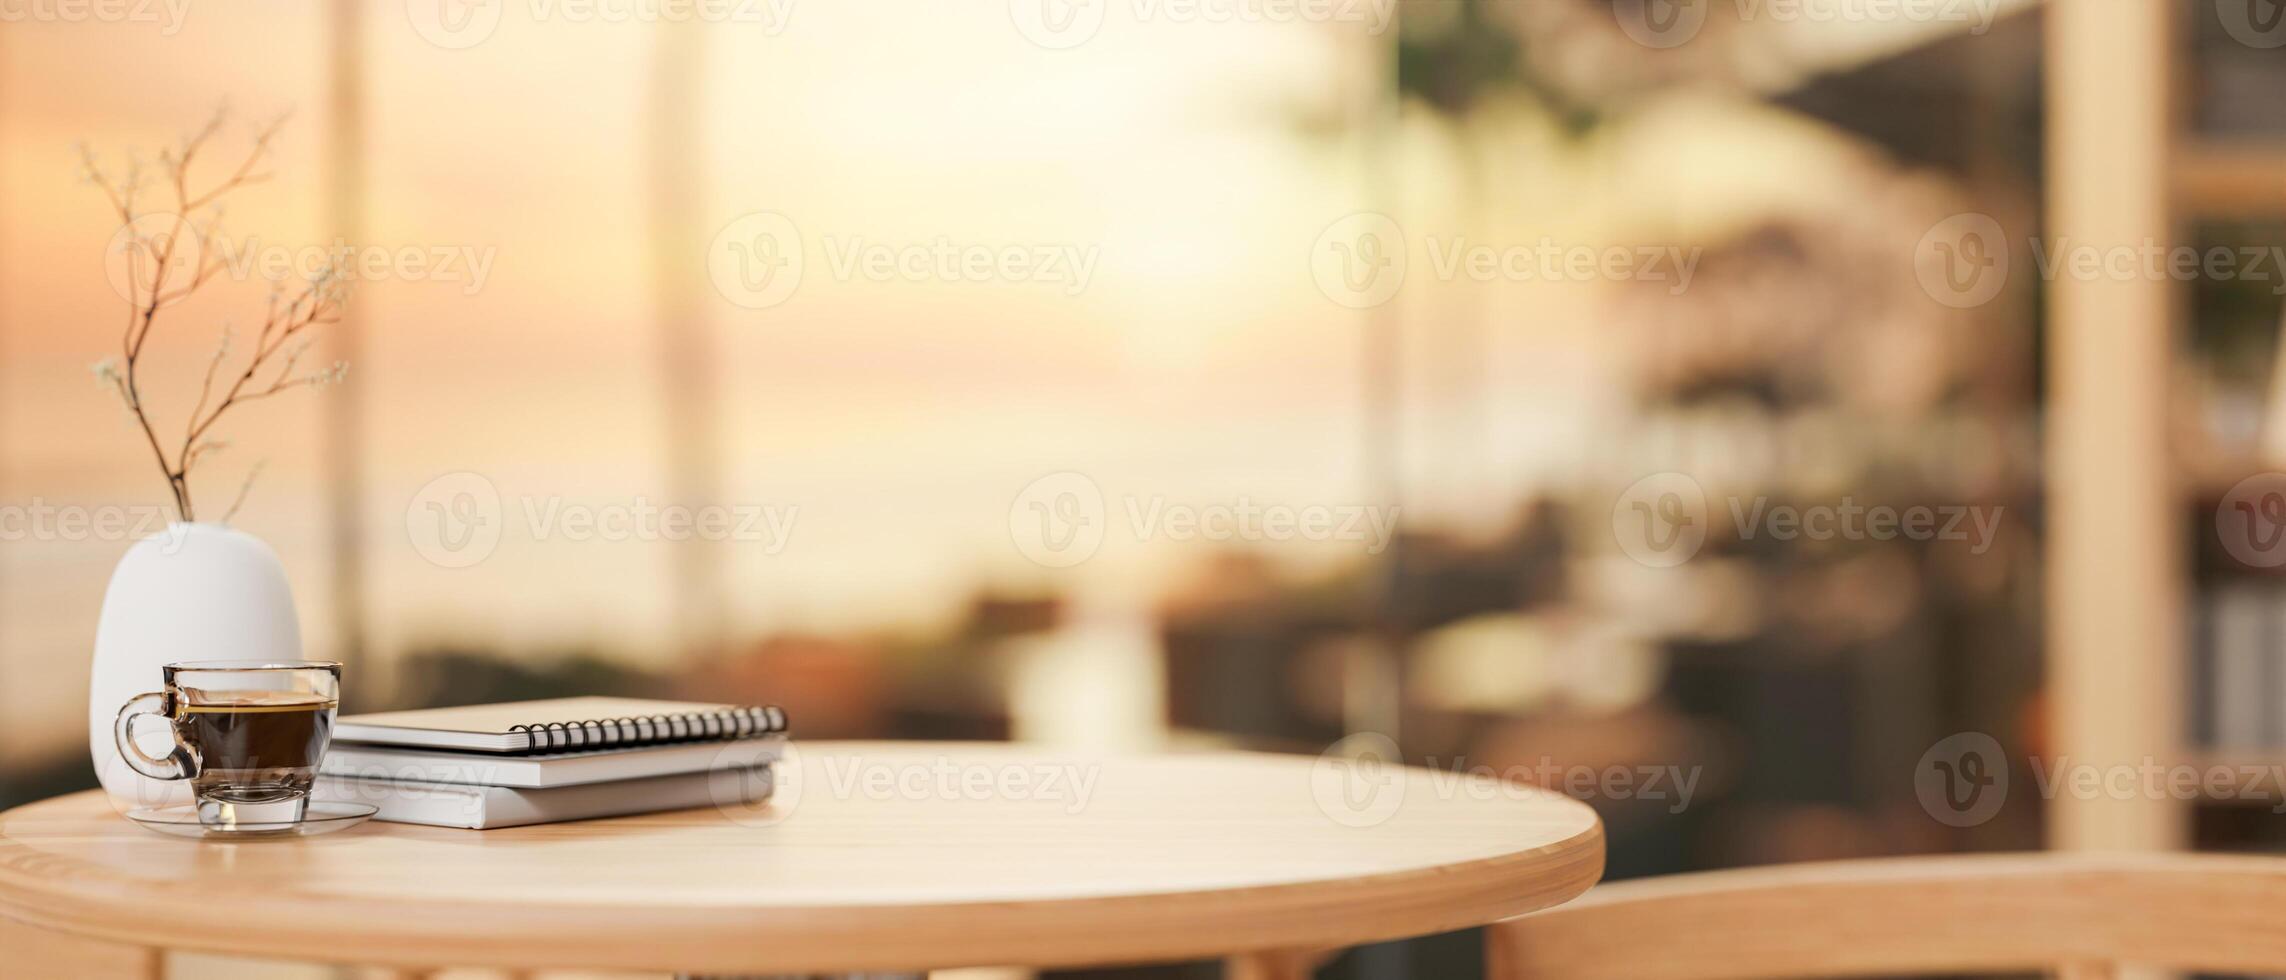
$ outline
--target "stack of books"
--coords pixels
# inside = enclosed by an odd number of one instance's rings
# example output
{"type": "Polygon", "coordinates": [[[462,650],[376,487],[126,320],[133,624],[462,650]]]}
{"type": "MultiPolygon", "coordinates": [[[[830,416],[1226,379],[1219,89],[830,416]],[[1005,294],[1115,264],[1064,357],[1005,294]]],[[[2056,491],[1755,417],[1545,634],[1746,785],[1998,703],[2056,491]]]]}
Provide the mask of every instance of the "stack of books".
{"type": "Polygon", "coordinates": [[[772,766],[783,755],[787,727],[784,712],[775,706],[747,706],[594,697],[557,699],[344,716],[338,719],[315,792],[318,799],[365,802],[380,807],[374,819],[439,826],[484,829],[709,806],[749,806],[769,796],[774,787],[772,766]]]}

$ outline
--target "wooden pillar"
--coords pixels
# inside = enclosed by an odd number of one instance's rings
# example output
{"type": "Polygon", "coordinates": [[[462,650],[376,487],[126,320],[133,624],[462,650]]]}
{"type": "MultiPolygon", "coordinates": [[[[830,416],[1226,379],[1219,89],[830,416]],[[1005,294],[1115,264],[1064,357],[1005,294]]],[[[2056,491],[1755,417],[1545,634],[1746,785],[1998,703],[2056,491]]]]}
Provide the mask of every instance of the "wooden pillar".
{"type": "MultiPolygon", "coordinates": [[[[2134,766],[2148,759],[2169,763],[2181,749],[2184,565],[2176,473],[2167,437],[2177,295],[2166,278],[2140,274],[2080,279],[2061,274],[2045,284],[2050,301],[2046,485],[2050,524],[2046,544],[2049,751],[2076,764],[2134,766]]],[[[2048,241],[2098,249],[2164,247],[2172,238],[2168,193],[2174,83],[2172,64],[2176,4],[2070,0],[2047,5],[2048,241]]],[[[2185,839],[2182,806],[2155,793],[2131,800],[2078,799],[2062,793],[2048,805],[2048,844],[2066,850],[2137,850],[2177,848],[2185,839]]],[[[2019,255],[2015,274],[2036,274],[2030,257],[2019,255]]],[[[2018,792],[2032,792],[2030,773],[2022,773],[2018,792]]]]}
{"type": "MultiPolygon", "coordinates": [[[[692,13],[692,0],[669,0],[670,15],[650,26],[656,34],[644,129],[653,300],[659,343],[657,367],[662,408],[660,437],[666,451],[670,503],[695,509],[711,505],[723,489],[719,461],[722,450],[721,411],[716,375],[720,354],[711,332],[705,254],[715,229],[706,218],[705,116],[708,25],[692,13]]],[[[668,634],[677,644],[676,654],[711,653],[728,638],[729,618],[722,545],[696,537],[673,544],[673,620],[668,634]]]]}
{"type": "MultiPolygon", "coordinates": [[[[367,297],[360,297],[356,286],[329,334],[334,358],[350,364],[351,382],[328,389],[320,401],[323,425],[321,455],[327,488],[328,588],[335,625],[333,659],[356,663],[365,641],[363,414],[367,384],[356,374],[367,369],[363,360],[367,297]]],[[[328,50],[330,81],[325,138],[325,185],[324,218],[327,232],[352,246],[363,245],[366,188],[364,0],[336,0],[327,8],[328,50]]]]}
{"type": "MultiPolygon", "coordinates": [[[[1361,486],[1367,500],[1380,507],[1399,508],[1406,502],[1404,464],[1405,302],[1401,293],[1364,311],[1359,350],[1361,405],[1361,486]]],[[[1344,659],[1343,718],[1345,733],[1373,732],[1401,741],[1405,675],[1400,653],[1409,645],[1408,625],[1399,619],[1393,603],[1405,583],[1407,544],[1401,539],[1392,543],[1371,574],[1372,631],[1366,647],[1344,659]]],[[[1366,35],[1360,39],[1375,70],[1372,87],[1355,100],[1352,125],[1359,134],[1366,208],[1395,213],[1403,193],[1396,162],[1404,103],[1399,91],[1397,31],[1366,35]]],[[[1387,244],[1401,251],[1410,247],[1402,238],[1387,244]]]]}

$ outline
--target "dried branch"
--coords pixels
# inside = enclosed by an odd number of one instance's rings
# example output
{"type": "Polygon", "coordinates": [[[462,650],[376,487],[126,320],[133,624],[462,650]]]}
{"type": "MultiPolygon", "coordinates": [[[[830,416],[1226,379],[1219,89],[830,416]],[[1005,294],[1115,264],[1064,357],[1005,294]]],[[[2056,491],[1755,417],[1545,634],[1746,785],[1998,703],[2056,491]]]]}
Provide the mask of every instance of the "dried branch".
{"type": "MultiPolygon", "coordinates": [[[[161,442],[145,402],[140,373],[145,346],[157,324],[161,310],[199,290],[227,267],[221,251],[222,200],[235,191],[271,176],[260,169],[286,119],[281,117],[255,129],[250,147],[224,179],[194,191],[191,170],[228,122],[228,110],[218,110],[206,123],[158,156],[160,181],[173,193],[171,212],[144,211],[137,202],[147,181],[142,162],[131,157],[124,173],[113,178],[83,144],[80,149],[80,174],[100,189],[121,223],[126,250],[128,307],[119,356],[95,365],[98,381],[120,395],[166,479],[181,521],[195,520],[189,480],[195,464],[227,444],[204,437],[231,407],[300,387],[318,388],[341,379],[342,364],[322,373],[296,374],[295,369],[309,342],[305,331],[338,321],[347,290],[340,268],[328,268],[281,306],[282,290],[274,290],[251,355],[216,401],[216,386],[233,354],[233,334],[227,324],[206,369],[195,404],[184,422],[184,437],[171,455],[161,442]],[[253,383],[258,374],[271,376],[267,384],[253,383]],[[144,259],[149,261],[148,282],[144,278],[144,259]]],[[[243,502],[252,474],[230,511],[243,502]]]]}
{"type": "Polygon", "coordinates": [[[186,422],[186,440],[188,436],[189,427],[202,415],[209,401],[214,381],[221,366],[231,350],[232,328],[226,320],[216,350],[209,363],[201,384],[199,399],[186,422]]]}
{"type": "Polygon", "coordinates": [[[248,473],[231,505],[221,517],[220,522],[226,525],[233,519],[247,498],[253,485],[267,464],[267,460],[256,462],[248,473]]]}

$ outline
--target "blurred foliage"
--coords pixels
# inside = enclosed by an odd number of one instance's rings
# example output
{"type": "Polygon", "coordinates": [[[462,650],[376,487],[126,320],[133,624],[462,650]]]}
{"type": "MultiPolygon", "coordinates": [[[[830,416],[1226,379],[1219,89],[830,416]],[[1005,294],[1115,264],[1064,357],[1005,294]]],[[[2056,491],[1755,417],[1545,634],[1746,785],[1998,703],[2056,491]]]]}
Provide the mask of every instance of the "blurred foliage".
{"type": "Polygon", "coordinates": [[[2273,248],[2286,238],[2286,221],[2204,221],[2194,226],[2189,241],[2203,258],[2216,248],[2230,248],[2235,267],[2249,272],[2237,277],[2198,276],[2192,283],[2190,344],[2194,353],[2219,380],[2266,388],[2277,347],[2282,301],[2278,291],[2282,270],[2273,268],[2273,248]],[[2261,257],[2259,266],[2242,261],[2254,249],[2261,257]]]}
{"type": "MultiPolygon", "coordinates": [[[[1419,100],[1442,114],[1459,120],[1480,103],[1503,89],[1526,94],[1558,117],[1573,136],[1585,133],[1604,119],[1604,111],[1563,91],[1531,71],[1530,42],[1509,24],[1492,16],[1492,0],[1432,0],[1406,3],[1401,9],[1396,49],[1397,87],[1400,96],[1419,100]]],[[[1575,2],[1571,0],[1532,0],[1536,2],[1575,2]]]]}

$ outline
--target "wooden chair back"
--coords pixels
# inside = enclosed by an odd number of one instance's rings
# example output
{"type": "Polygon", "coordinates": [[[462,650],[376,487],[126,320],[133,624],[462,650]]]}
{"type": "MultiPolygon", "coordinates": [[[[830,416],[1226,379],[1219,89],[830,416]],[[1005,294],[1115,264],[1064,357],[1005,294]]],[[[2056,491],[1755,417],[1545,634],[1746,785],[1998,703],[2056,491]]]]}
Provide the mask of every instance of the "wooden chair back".
{"type": "Polygon", "coordinates": [[[1674,876],[1601,885],[1571,904],[1496,923],[1488,928],[1487,975],[1494,980],[1759,980],[1767,978],[1857,977],[1988,971],[2048,971],[2077,980],[2115,977],[2121,964],[2230,973],[2286,973],[2286,858],[2182,854],[2114,855],[2012,854],[1832,862],[1674,876]]]}

